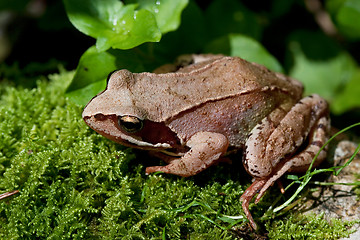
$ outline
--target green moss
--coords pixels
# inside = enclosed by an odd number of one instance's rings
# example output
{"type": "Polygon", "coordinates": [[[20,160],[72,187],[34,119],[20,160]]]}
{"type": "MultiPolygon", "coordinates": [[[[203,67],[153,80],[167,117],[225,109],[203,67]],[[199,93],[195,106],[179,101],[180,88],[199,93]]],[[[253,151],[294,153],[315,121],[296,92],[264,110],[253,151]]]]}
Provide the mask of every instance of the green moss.
{"type": "MultiPolygon", "coordinates": [[[[35,89],[16,88],[4,82],[0,85],[0,193],[18,189],[21,193],[0,202],[0,239],[35,239],[39,238],[62,239],[233,239],[238,235],[234,229],[238,229],[245,221],[239,199],[244,189],[242,180],[244,173],[240,164],[236,166],[221,165],[210,169],[192,178],[183,178],[169,175],[155,174],[148,176],[144,174],[145,167],[155,163],[146,157],[135,157],[131,150],[116,144],[95,133],[85,125],[81,117],[82,109],[66,99],[64,92],[73,74],[65,72],[50,76],[50,81],[39,80],[35,89]],[[234,225],[233,231],[228,230],[234,225]]],[[[304,232],[293,218],[274,221],[267,224],[266,228],[272,239],[283,231],[295,231],[304,232]]],[[[321,220],[307,222],[307,232],[314,222],[314,227],[324,228],[332,236],[332,231],[346,231],[346,225],[338,224],[338,228],[321,220]]],[[[255,217],[261,217],[269,204],[260,204],[251,208],[255,217]]],[[[271,198],[268,194],[265,199],[271,198]]],[[[250,178],[246,178],[247,184],[250,178]]]]}
{"type": "Polygon", "coordinates": [[[292,239],[338,239],[341,237],[348,237],[350,232],[350,227],[354,225],[354,222],[343,222],[338,219],[332,219],[330,223],[325,220],[323,215],[304,215],[298,214],[296,215],[291,215],[286,218],[279,220],[275,220],[267,223],[265,228],[269,231],[268,235],[270,239],[277,239],[281,240],[292,239]]]}

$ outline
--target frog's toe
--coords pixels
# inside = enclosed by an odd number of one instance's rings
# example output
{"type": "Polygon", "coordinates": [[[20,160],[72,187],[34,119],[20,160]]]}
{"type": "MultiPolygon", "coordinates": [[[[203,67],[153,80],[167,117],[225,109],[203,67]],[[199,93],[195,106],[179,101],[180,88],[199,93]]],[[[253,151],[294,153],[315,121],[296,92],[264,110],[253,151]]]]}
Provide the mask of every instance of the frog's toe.
{"type": "Polygon", "coordinates": [[[164,168],[163,170],[163,166],[153,166],[149,167],[146,167],[145,173],[147,174],[145,175],[148,175],[152,173],[159,172],[163,172],[164,168]]]}
{"type": "Polygon", "coordinates": [[[252,199],[262,188],[267,181],[267,179],[255,179],[253,183],[252,183],[250,187],[248,187],[240,198],[240,201],[242,201],[242,207],[246,216],[250,223],[253,229],[256,230],[257,228],[257,226],[249,210],[249,205],[252,199]]]}

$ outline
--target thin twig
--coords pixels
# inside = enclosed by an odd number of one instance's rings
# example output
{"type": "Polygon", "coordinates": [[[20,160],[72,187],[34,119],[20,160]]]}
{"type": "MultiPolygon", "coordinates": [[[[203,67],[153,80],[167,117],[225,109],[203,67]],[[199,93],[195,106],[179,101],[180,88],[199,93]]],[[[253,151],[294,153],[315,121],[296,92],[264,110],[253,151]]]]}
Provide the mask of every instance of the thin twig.
{"type": "Polygon", "coordinates": [[[13,190],[15,191],[8,192],[1,194],[0,195],[0,200],[4,199],[13,195],[19,193],[19,190],[13,190]]]}
{"type": "Polygon", "coordinates": [[[317,0],[304,0],[307,10],[312,13],[315,19],[315,20],[324,33],[334,38],[338,39],[341,37],[340,36],[328,13],[324,9],[321,3],[321,1],[317,0]]]}

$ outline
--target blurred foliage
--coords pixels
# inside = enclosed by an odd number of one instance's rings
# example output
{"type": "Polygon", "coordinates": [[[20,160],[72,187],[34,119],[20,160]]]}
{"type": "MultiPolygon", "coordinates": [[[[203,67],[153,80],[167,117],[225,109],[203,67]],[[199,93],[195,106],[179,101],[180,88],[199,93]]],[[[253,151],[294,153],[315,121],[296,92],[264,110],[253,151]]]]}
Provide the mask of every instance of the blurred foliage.
{"type": "MultiPolygon", "coordinates": [[[[360,57],[359,32],[360,2],[356,0],[327,0],[323,1],[297,0],[274,0],[261,4],[255,4],[249,0],[215,0],[207,2],[180,0],[160,0],[156,1],[134,0],[121,1],[115,0],[71,0],[58,1],[23,0],[19,1],[1,1],[0,6],[3,22],[0,26],[6,34],[0,40],[4,43],[0,49],[0,59],[2,54],[7,57],[0,67],[2,77],[12,78],[23,84],[24,78],[28,81],[30,73],[26,71],[18,76],[14,76],[14,66],[20,70],[30,64],[34,73],[48,73],[57,69],[57,64],[46,64],[50,59],[55,58],[62,64],[71,69],[77,64],[76,73],[67,93],[77,104],[84,105],[95,94],[104,88],[107,76],[112,70],[124,68],[134,72],[150,71],[162,64],[172,62],[178,55],[190,53],[221,53],[226,55],[237,56],[262,64],[275,71],[283,72],[303,82],[305,86],[305,94],[318,93],[329,101],[332,113],[338,115],[354,110],[354,118],[359,114],[360,96],[359,61],[360,57]],[[39,69],[34,65],[34,61],[46,62],[39,69]]],[[[34,86],[34,82],[30,82],[27,86],[34,86]]]]}
{"type": "Polygon", "coordinates": [[[355,0],[326,0],[326,8],[331,15],[337,27],[342,34],[349,40],[360,40],[360,28],[358,23],[360,16],[360,5],[359,1],[355,0]]]}

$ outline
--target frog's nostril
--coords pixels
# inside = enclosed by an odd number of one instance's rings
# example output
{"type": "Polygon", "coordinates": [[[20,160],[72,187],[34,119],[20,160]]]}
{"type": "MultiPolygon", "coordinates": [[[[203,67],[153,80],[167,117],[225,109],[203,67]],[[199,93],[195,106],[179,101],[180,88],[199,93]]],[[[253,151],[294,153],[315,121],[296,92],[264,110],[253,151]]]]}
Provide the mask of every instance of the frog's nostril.
{"type": "Polygon", "coordinates": [[[105,118],[106,118],[104,114],[98,113],[99,114],[95,114],[94,117],[95,119],[101,121],[105,120],[105,118]]]}

